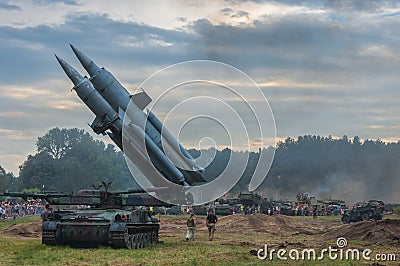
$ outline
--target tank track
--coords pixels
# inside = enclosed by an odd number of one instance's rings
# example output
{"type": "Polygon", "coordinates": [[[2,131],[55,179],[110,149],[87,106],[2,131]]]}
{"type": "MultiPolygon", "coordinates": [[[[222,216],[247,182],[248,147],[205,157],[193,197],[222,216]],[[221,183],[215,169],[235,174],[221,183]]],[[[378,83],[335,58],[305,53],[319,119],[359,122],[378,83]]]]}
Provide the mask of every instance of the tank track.
{"type": "Polygon", "coordinates": [[[55,246],[56,244],[57,246],[56,233],[55,231],[54,231],[43,231],[42,234],[42,244],[55,246]]]}
{"type": "Polygon", "coordinates": [[[127,240],[126,238],[128,237],[125,232],[113,232],[111,235],[111,244],[113,248],[130,248],[128,243],[129,239],[127,240]]]}
{"type": "Polygon", "coordinates": [[[120,248],[129,249],[135,249],[144,248],[150,245],[158,242],[158,233],[156,230],[152,230],[147,232],[130,234],[130,235],[125,232],[113,232],[111,235],[111,246],[116,249],[120,248]]]}

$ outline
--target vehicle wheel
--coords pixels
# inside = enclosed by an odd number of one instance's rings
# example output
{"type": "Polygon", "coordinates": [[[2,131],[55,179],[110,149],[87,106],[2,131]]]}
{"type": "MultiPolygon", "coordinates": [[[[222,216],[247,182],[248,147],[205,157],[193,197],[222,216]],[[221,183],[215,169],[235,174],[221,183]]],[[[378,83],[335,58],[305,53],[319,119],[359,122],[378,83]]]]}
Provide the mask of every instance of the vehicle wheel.
{"type": "Polygon", "coordinates": [[[133,234],[131,237],[131,243],[132,249],[137,249],[136,234],[133,234]]]}
{"type": "Polygon", "coordinates": [[[363,221],[365,221],[369,220],[369,216],[368,213],[363,213],[361,217],[363,221]]]}
{"type": "Polygon", "coordinates": [[[126,245],[127,249],[132,249],[132,236],[130,235],[128,235],[128,239],[126,241],[126,245]]]}
{"type": "Polygon", "coordinates": [[[152,239],[153,243],[157,243],[157,239],[156,232],[153,231],[152,234],[152,239]]]}
{"type": "Polygon", "coordinates": [[[348,224],[350,223],[350,216],[346,215],[345,214],[342,218],[342,222],[348,224]]]}
{"type": "Polygon", "coordinates": [[[143,248],[144,246],[144,240],[143,233],[140,233],[139,236],[139,248],[143,248]]]}
{"type": "Polygon", "coordinates": [[[125,244],[124,244],[127,249],[130,249],[131,247],[131,241],[130,236],[127,229],[125,229],[124,234],[124,240],[125,244]]]}
{"type": "Polygon", "coordinates": [[[147,247],[148,245],[148,233],[144,233],[144,247],[147,247]]]}

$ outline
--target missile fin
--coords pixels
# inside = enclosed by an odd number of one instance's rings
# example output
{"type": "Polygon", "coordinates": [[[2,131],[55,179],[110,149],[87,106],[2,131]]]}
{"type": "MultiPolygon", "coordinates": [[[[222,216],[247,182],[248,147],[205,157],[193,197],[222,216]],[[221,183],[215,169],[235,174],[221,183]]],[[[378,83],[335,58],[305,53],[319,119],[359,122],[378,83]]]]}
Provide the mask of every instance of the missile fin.
{"type": "Polygon", "coordinates": [[[103,121],[103,119],[97,116],[96,116],[91,125],[90,126],[96,134],[101,134],[106,135],[106,133],[102,130],[101,129],[101,124],[103,121]]]}
{"type": "Polygon", "coordinates": [[[144,91],[141,92],[130,96],[132,101],[142,110],[144,110],[146,107],[152,100],[148,94],[144,91]]]}

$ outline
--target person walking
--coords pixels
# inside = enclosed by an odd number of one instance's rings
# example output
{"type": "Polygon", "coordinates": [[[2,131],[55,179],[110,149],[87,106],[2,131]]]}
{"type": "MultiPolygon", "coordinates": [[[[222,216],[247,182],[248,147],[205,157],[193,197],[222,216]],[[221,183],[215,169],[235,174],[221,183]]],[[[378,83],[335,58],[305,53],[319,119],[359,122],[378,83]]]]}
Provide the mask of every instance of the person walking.
{"type": "Polygon", "coordinates": [[[214,214],[212,209],[210,209],[206,219],[206,225],[208,228],[209,236],[209,240],[212,241],[214,236],[215,228],[215,226],[218,221],[218,219],[216,215],[214,214]]]}
{"type": "Polygon", "coordinates": [[[193,242],[194,240],[195,233],[196,221],[195,216],[193,212],[187,220],[187,226],[186,239],[187,241],[191,239],[193,242]]]}

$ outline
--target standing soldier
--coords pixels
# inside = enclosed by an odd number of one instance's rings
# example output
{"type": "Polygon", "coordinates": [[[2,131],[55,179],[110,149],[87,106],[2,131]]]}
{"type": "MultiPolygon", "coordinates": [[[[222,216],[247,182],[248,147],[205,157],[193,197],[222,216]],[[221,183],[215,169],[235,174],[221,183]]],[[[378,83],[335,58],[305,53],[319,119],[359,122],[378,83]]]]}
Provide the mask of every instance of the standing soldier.
{"type": "Polygon", "coordinates": [[[192,213],[188,219],[187,222],[187,227],[186,240],[192,239],[190,240],[194,241],[194,236],[195,232],[196,222],[194,213],[192,213]]]}
{"type": "Polygon", "coordinates": [[[42,221],[44,222],[49,220],[50,211],[49,210],[49,204],[47,204],[49,203],[45,204],[45,210],[43,210],[43,212],[41,214],[42,221]]]}
{"type": "Polygon", "coordinates": [[[208,227],[209,235],[209,240],[212,241],[213,239],[215,229],[215,225],[218,221],[217,216],[213,214],[213,210],[211,209],[210,209],[208,215],[206,219],[206,226],[208,227]]]}
{"type": "Polygon", "coordinates": [[[317,218],[317,214],[318,208],[317,210],[317,205],[314,205],[313,212],[313,218],[317,218]]]}

